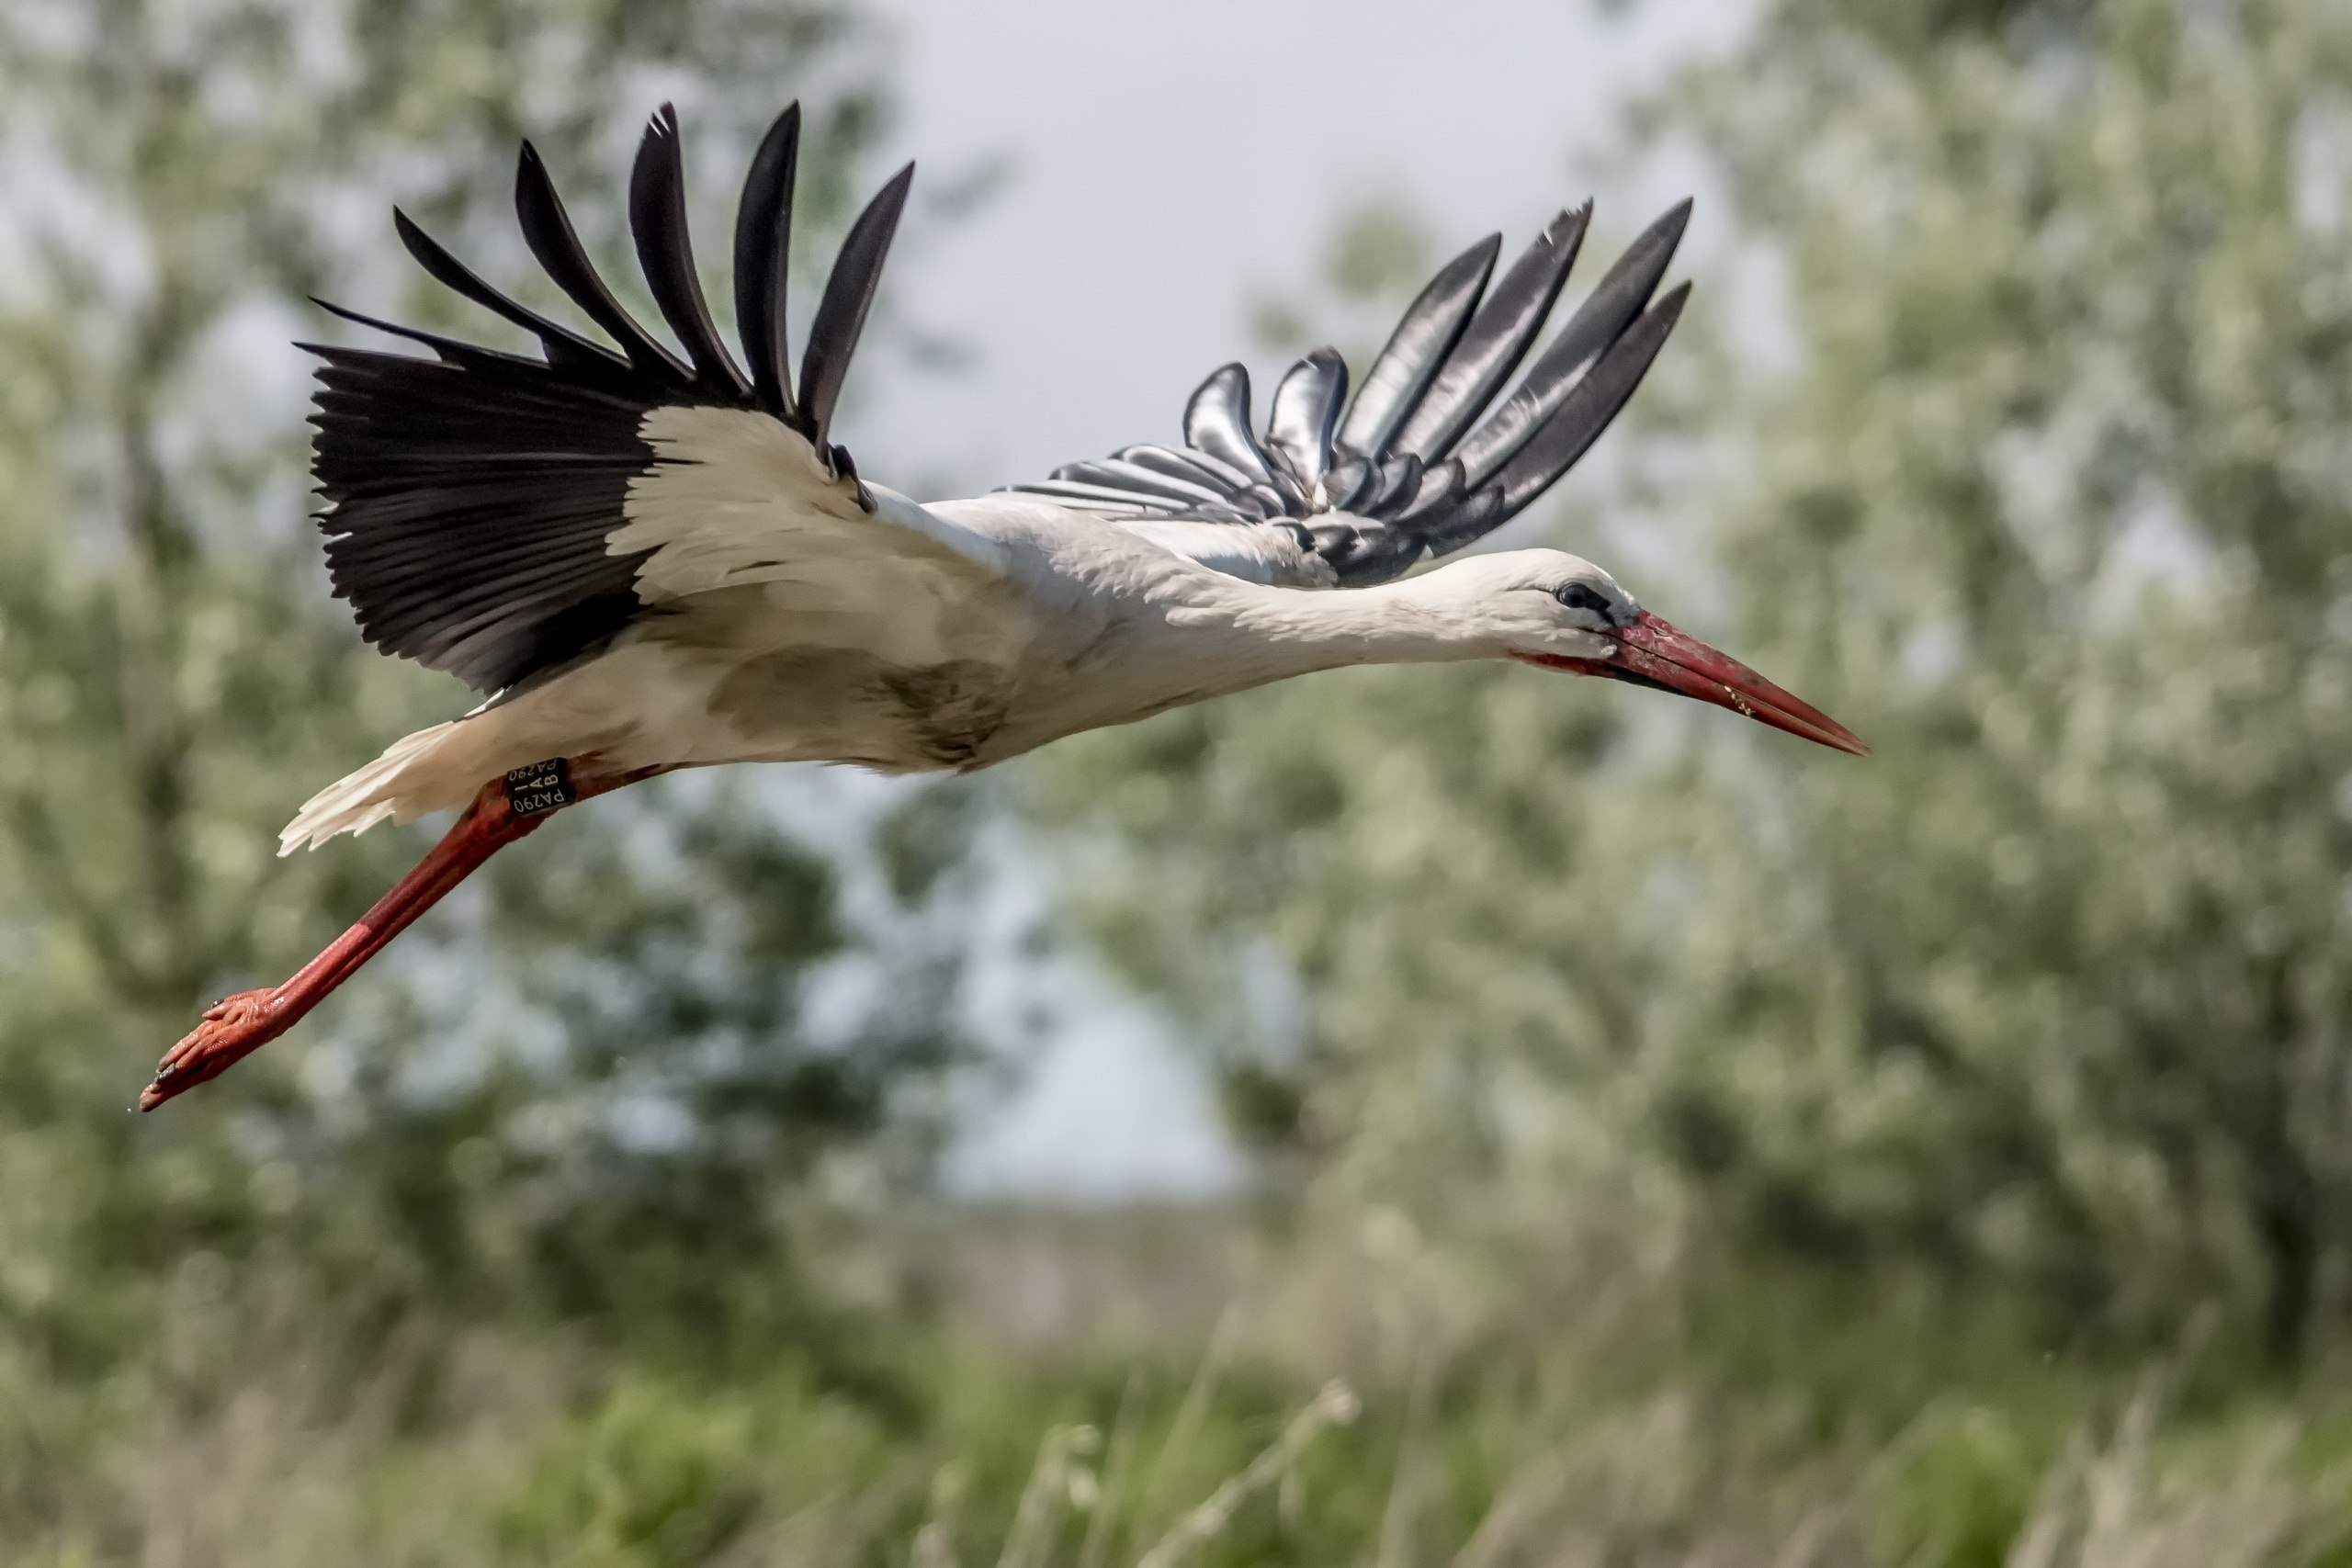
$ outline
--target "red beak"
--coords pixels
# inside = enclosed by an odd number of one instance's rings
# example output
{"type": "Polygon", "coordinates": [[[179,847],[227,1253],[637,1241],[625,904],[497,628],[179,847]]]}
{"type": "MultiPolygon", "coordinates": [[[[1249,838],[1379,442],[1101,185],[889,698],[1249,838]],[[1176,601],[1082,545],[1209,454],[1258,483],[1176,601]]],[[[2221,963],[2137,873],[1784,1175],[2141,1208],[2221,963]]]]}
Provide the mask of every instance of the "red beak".
{"type": "Polygon", "coordinates": [[[1614,633],[1619,649],[1611,659],[1588,660],[1533,654],[1518,655],[1527,662],[1666,690],[1728,708],[1797,737],[1857,756],[1869,756],[1869,747],[1843,726],[1743,664],[1684,633],[1660,618],[1643,610],[1634,624],[1614,633]]]}

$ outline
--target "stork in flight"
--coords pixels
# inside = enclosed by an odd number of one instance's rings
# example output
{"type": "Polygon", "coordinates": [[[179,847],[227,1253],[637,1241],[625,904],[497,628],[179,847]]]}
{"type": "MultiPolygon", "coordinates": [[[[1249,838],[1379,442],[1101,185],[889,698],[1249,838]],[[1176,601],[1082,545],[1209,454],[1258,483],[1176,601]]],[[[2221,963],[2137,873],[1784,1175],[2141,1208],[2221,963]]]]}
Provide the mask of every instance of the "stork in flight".
{"type": "Polygon", "coordinates": [[[1560,213],[1495,281],[1499,235],[1450,262],[1416,298],[1351,399],[1340,355],[1317,348],[1282,378],[1261,434],[1239,364],[1213,373],[1186,405],[1182,447],[1144,445],[981,498],[920,504],[861,478],[830,425],[913,174],[901,169],[852,224],[790,371],[785,290],[800,116],[795,104],[766,132],[740,199],[732,244],[740,366],[716,331],[689,247],[677,118],[666,106],[647,129],[628,185],[628,216],[647,286],[684,357],[626,311],[591,265],[536,151],[523,145],[514,195],[525,241],[549,278],[611,342],[599,342],[500,294],[397,211],[402,243],[433,278],[539,340],[541,357],[522,356],[326,308],[430,349],[432,357],[323,345],[314,424],[327,566],[368,642],[465,681],[487,699],[468,716],[413,734],[309,800],[281,836],[281,853],[381,823],[459,808],[447,836],[355,926],[284,985],[226,998],[162,1060],[142,1110],[211,1078],[288,1028],[495,852],[573,802],[673,770],[741,761],[824,761],[895,773],[976,770],[1073,734],[1340,665],[1503,659],[1687,694],[1857,756],[1862,743],[1824,714],[1646,611],[1598,566],[1551,549],[1478,555],[1411,578],[1410,568],[1472,544],[1525,508],[1582,456],[1632,394],[1679,315],[1689,285],[1653,299],[1689,216],[1686,201],[1644,231],[1503,396],[1551,311],[1586,232],[1590,206],[1560,213]]]}

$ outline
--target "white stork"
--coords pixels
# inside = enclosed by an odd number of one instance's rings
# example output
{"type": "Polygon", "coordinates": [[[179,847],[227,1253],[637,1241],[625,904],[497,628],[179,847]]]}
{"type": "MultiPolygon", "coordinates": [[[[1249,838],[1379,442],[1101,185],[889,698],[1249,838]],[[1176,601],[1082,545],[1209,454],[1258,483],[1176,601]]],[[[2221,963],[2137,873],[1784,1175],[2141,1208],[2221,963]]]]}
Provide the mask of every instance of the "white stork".
{"type": "Polygon", "coordinates": [[[922,505],[862,479],[828,430],[913,173],[902,169],[853,223],[808,330],[797,382],[787,367],[785,286],[799,117],[794,105],[759,147],[737,210],[733,262],[741,367],[715,330],[689,248],[677,121],[666,106],[650,123],[629,181],[628,218],[648,287],[684,357],[626,312],[594,269],[534,149],[522,147],[515,194],[522,231],[539,265],[618,351],[501,295],[398,212],[403,244],[435,279],[537,338],[543,355],[528,358],[330,309],[430,348],[432,358],[324,345],[314,424],[327,566],[368,642],[466,681],[487,699],[468,716],[413,734],[309,800],[281,836],[281,853],[380,822],[462,808],[447,836],[357,924],[285,985],[228,997],[164,1058],[142,1109],[210,1078],[288,1028],[492,853],[572,802],[673,770],[743,761],[829,761],[892,773],[977,770],[1073,734],[1340,665],[1502,658],[1679,693],[1859,756],[1862,743],[1824,714],[1645,611],[1600,567],[1551,549],[1480,555],[1410,578],[1415,564],[1461,549],[1525,508],[1581,457],[1633,392],[1683,308],[1688,284],[1652,300],[1688,218],[1687,201],[1642,234],[1498,404],[1563,288],[1590,210],[1562,211],[1489,288],[1500,236],[1487,237],[1444,267],[1412,303],[1351,401],[1342,358],[1318,348],[1284,375],[1260,434],[1239,364],[1213,373],[1185,408],[1182,447],[1139,446],[992,495],[922,505]]]}

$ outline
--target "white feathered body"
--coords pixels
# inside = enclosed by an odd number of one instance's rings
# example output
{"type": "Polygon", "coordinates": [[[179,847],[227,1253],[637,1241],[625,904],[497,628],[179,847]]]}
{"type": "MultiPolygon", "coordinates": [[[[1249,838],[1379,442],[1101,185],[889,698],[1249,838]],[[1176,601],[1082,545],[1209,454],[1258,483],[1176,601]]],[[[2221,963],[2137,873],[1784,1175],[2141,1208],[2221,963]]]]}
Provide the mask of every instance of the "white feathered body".
{"type": "Polygon", "coordinates": [[[372,825],[462,807],[486,780],[540,760],[592,754],[616,772],[756,761],[832,761],[893,773],[982,768],[1059,739],[1319,669],[1363,661],[1479,657],[1500,651],[1490,618],[1457,615],[1467,594],[1435,592],[1458,568],[1387,587],[1339,592],[1273,585],[1285,577],[1315,581],[1315,563],[1278,531],[1202,525],[1119,525],[1035,496],[1006,493],[924,506],[871,486],[872,513],[817,467],[806,443],[764,415],[729,410],[661,409],[646,432],[666,461],[633,485],[613,554],[650,550],[637,580],[652,608],[608,648],[502,695],[465,717],[413,734],[310,801],[280,838],[285,852],[372,825]],[[1170,547],[1184,542],[1216,549],[1214,568],[1170,547]]]}
{"type": "Polygon", "coordinates": [[[536,360],[337,310],[431,349],[434,358],[322,345],[316,462],[329,572],[369,641],[496,694],[472,714],[408,737],[311,800],[281,836],[281,850],[467,803],[503,772],[555,758],[591,758],[605,778],[741,761],[825,761],[900,773],[984,767],[1063,737],[1340,663],[1487,657],[1532,649],[1576,659],[1610,650],[1549,595],[1580,562],[1455,564],[1407,579],[1419,561],[1462,549],[1531,503],[1578,458],[1630,396],[1678,318],[1688,286],[1653,299],[1690,215],[1687,202],[1650,224],[1546,345],[1537,342],[1583,241],[1590,208],[1561,210],[1498,276],[1499,235],[1475,243],[1430,278],[1350,397],[1348,366],[1334,350],[1315,349],[1281,378],[1261,433],[1243,366],[1222,366],[1186,401],[1182,448],[1137,445],[993,496],[923,506],[860,481],[829,427],[913,173],[902,168],[851,223],[791,374],[782,305],[799,114],[788,107],[769,130],[747,175],[735,239],[741,366],[716,331],[692,260],[679,126],[666,107],[649,122],[630,178],[630,227],[648,288],[684,356],[618,307],[576,239],[545,165],[526,145],[516,169],[516,212],[534,257],[611,343],[609,347],[498,292],[403,217],[401,242],[440,283],[540,340],[536,360]]]}

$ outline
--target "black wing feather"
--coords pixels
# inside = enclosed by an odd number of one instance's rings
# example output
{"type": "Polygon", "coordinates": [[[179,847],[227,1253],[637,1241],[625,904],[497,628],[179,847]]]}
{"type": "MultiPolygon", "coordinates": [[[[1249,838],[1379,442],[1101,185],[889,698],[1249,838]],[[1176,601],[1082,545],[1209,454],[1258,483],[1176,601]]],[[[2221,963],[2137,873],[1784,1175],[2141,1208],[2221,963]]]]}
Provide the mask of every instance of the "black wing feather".
{"type": "Polygon", "coordinates": [[[630,176],[628,215],[635,249],[658,309],[686,351],[701,389],[740,402],[750,391],[750,385],[735,365],[714,324],[694,264],[685,203],[682,141],[674,107],[665,103],[648,122],[630,176]]]}
{"type": "Polygon", "coordinates": [[[481,278],[399,209],[394,208],[395,229],[405,248],[431,276],[458,293],[538,337],[548,362],[593,374],[628,370],[627,362],[609,349],[515,301],[481,278]]]}
{"type": "MultiPolygon", "coordinates": [[[[314,298],[312,302],[338,318],[399,336],[432,349],[441,362],[462,367],[475,365],[494,367],[515,366],[529,367],[537,364],[525,356],[466,343],[423,330],[390,322],[314,298]]],[[[299,344],[295,346],[312,353],[321,352],[321,345],[299,344]]]]}
{"type": "Polygon", "coordinates": [[[739,329],[752,371],[755,404],[790,423],[796,421],[787,345],[786,292],[789,263],[791,210],[795,187],[801,113],[796,100],[773,122],[755,155],[739,206],[734,243],[734,285],[739,329]]]}
{"type": "Polygon", "coordinates": [[[914,165],[910,161],[882,189],[858,216],[845,239],[814,318],[801,371],[801,430],[821,453],[827,449],[829,427],[852,355],[861,333],[912,180],[914,165]]]}
{"type": "MultiPolygon", "coordinates": [[[[666,107],[654,118],[631,175],[628,207],[634,241],[654,299],[693,361],[682,362],[619,306],[588,259],[537,152],[525,144],[516,178],[516,208],[526,243],[551,279],[622,348],[618,354],[522,306],[481,280],[402,216],[397,219],[402,242],[433,277],[537,337],[545,358],[509,354],[327,306],[335,314],[424,345],[435,357],[319,345],[315,469],[329,573],[369,642],[495,694],[602,649],[645,611],[634,587],[645,552],[609,554],[607,538],[626,523],[628,489],[657,459],[641,432],[651,411],[678,403],[756,408],[797,423],[784,353],[784,295],[798,118],[796,105],[770,128],[738,208],[737,296],[752,376],[746,379],[719,340],[695,273],[687,232],[676,117],[666,107]]],[[[820,311],[802,379],[812,390],[809,427],[821,437],[867,310],[907,185],[902,172],[853,228],[820,311]]],[[[855,482],[846,452],[820,446],[835,474],[855,482]]]]}
{"type": "Polygon", "coordinates": [[[574,303],[617,343],[639,375],[684,391],[694,380],[687,367],[645,331],[611,294],[581,243],[537,151],[526,141],[518,158],[515,196],[518,218],[526,243],[544,271],[574,303]]]}
{"type": "Polygon", "coordinates": [[[1346,512],[1369,496],[1378,479],[1378,470],[1371,460],[1341,449],[1324,477],[1324,504],[1334,512],[1346,512]]]}
{"type": "Polygon", "coordinates": [[[628,481],[654,458],[637,433],[648,405],[587,392],[555,414],[545,405],[549,367],[470,358],[459,365],[345,348],[314,348],[322,359],[315,476],[324,504],[327,564],[338,595],[350,600],[364,637],[380,649],[453,673],[484,693],[503,689],[537,670],[603,646],[639,611],[633,580],[640,556],[607,556],[604,538],[618,523],[628,481]],[[483,620],[483,601],[508,606],[504,616],[483,620]]]}

